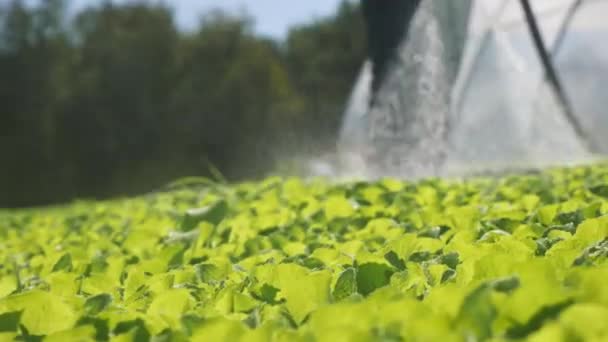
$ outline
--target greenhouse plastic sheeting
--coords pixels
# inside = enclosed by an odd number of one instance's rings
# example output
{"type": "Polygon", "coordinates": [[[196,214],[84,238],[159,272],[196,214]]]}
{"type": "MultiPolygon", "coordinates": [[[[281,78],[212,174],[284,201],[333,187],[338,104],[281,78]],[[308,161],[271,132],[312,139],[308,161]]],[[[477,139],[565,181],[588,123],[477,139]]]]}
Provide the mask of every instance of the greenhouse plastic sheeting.
{"type": "Polygon", "coordinates": [[[363,67],[346,112],[341,137],[341,148],[346,156],[358,156],[368,168],[368,173],[411,177],[465,172],[476,169],[487,169],[580,161],[590,157],[589,144],[595,148],[594,153],[607,153],[608,97],[602,95],[602,85],[608,82],[608,46],[600,42],[608,41],[608,22],[602,19],[602,13],[608,13],[608,0],[531,0],[546,45],[551,53],[568,101],[585,134],[585,141],[578,136],[549,83],[530,34],[519,0],[499,0],[459,1],[432,0],[423,2],[414,17],[389,76],[381,86],[373,106],[369,108],[370,62],[363,67]]]}

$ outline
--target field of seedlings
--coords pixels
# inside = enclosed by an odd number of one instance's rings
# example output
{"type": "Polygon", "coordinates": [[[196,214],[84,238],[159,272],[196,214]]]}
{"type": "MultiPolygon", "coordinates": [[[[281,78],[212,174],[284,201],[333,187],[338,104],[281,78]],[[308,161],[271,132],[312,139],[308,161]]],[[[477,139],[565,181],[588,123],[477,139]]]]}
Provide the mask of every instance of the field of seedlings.
{"type": "Polygon", "coordinates": [[[599,164],[461,181],[433,179],[411,182],[389,179],[367,182],[334,183],[320,179],[270,178],[260,182],[229,185],[196,178],[179,180],[156,192],[137,197],[105,201],[82,201],[58,207],[0,211],[0,341],[230,341],[545,341],[608,341],[608,165],[599,164]]]}

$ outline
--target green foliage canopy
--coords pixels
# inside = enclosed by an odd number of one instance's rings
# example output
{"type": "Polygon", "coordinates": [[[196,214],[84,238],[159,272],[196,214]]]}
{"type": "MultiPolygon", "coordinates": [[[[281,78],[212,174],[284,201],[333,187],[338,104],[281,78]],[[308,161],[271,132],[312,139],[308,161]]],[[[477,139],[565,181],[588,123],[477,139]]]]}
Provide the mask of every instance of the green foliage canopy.
{"type": "Polygon", "coordinates": [[[298,178],[274,178],[232,185],[189,179],[173,183],[164,190],[143,196],[111,201],[77,202],[67,206],[0,212],[0,338],[44,338],[48,340],[113,340],[316,341],[432,340],[437,341],[602,341],[607,338],[608,292],[604,282],[608,275],[608,198],[598,189],[608,184],[608,165],[596,165],[466,181],[430,179],[414,183],[389,179],[367,182],[333,184],[320,180],[304,181],[298,178]]]}

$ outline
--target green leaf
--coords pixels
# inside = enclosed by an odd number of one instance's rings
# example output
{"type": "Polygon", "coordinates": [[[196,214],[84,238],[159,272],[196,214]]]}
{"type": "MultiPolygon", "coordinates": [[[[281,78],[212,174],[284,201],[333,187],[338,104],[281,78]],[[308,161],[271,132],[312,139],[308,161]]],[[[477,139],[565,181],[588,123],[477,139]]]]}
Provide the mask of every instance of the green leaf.
{"type": "Polygon", "coordinates": [[[207,222],[213,225],[218,225],[226,216],[228,212],[228,204],[225,200],[220,200],[206,207],[191,209],[187,210],[183,216],[180,226],[180,230],[185,232],[193,230],[201,222],[207,222]]]}
{"type": "Polygon", "coordinates": [[[458,253],[454,252],[452,252],[439,256],[439,261],[440,263],[445,265],[454,270],[455,270],[460,262],[460,258],[458,253]]]}
{"type": "Polygon", "coordinates": [[[567,308],[560,314],[559,319],[561,326],[565,328],[571,340],[576,341],[605,341],[608,336],[605,322],[608,322],[608,308],[602,305],[595,303],[577,303],[567,308]]]}
{"type": "Polygon", "coordinates": [[[330,296],[330,290],[331,276],[330,272],[326,270],[318,271],[311,271],[301,266],[294,264],[280,264],[275,266],[271,266],[264,271],[265,275],[261,274],[258,276],[262,282],[266,282],[272,286],[280,290],[280,295],[286,300],[285,304],[296,324],[300,324],[308,314],[316,309],[320,306],[329,302],[330,296]]]}
{"type": "Polygon", "coordinates": [[[52,272],[64,271],[69,272],[72,270],[72,259],[70,254],[68,253],[67,253],[62,255],[54,265],[52,269],[52,272]]]}
{"type": "Polygon", "coordinates": [[[225,277],[224,271],[217,266],[213,264],[200,264],[196,266],[196,273],[200,281],[206,283],[212,284],[219,281],[225,277]]]}
{"type": "Polygon", "coordinates": [[[30,334],[29,330],[23,325],[21,324],[20,326],[21,334],[19,338],[26,342],[42,342],[42,341],[45,336],[43,335],[38,335],[30,334]]]}
{"type": "Polygon", "coordinates": [[[527,337],[542,327],[546,321],[552,320],[558,317],[560,313],[566,309],[574,303],[574,301],[570,299],[556,304],[543,307],[530,318],[529,321],[522,325],[516,325],[508,329],[506,335],[508,338],[517,339],[522,339],[527,337]]]}
{"type": "Polygon", "coordinates": [[[249,312],[256,308],[260,303],[251,297],[245,294],[235,291],[233,294],[233,308],[235,312],[249,312]]]}
{"type": "Polygon", "coordinates": [[[151,342],[165,342],[180,341],[185,341],[185,337],[181,340],[178,338],[183,337],[175,333],[170,329],[166,328],[168,329],[163,330],[161,333],[156,335],[151,338],[151,342]]]}
{"type": "Polygon", "coordinates": [[[602,203],[600,202],[595,202],[597,203],[593,203],[582,209],[581,208],[581,213],[584,218],[584,219],[588,219],[595,218],[601,215],[600,208],[601,210],[602,203]]]}
{"type": "Polygon", "coordinates": [[[85,301],[84,308],[86,314],[91,316],[95,316],[107,308],[111,304],[112,300],[112,296],[108,294],[100,294],[89,298],[85,301]]]}
{"type": "Polygon", "coordinates": [[[406,266],[404,261],[393,251],[390,251],[384,255],[384,258],[394,267],[401,271],[405,270],[406,266]]]}
{"type": "Polygon", "coordinates": [[[365,296],[368,295],[377,289],[386,286],[390,282],[390,278],[394,272],[390,267],[384,264],[372,263],[368,263],[358,266],[356,274],[356,281],[358,292],[365,296]]]}
{"type": "Polygon", "coordinates": [[[0,312],[7,312],[22,311],[20,323],[28,330],[31,335],[45,335],[60,331],[69,329],[74,326],[77,316],[72,307],[65,303],[61,298],[50,293],[38,290],[35,290],[18,294],[7,297],[0,300],[0,312]]]}
{"type": "Polygon", "coordinates": [[[419,251],[421,252],[416,252],[412,253],[408,259],[408,261],[416,263],[422,263],[426,261],[428,261],[433,258],[433,254],[431,252],[427,251],[419,251]]]}
{"type": "Polygon", "coordinates": [[[457,274],[455,270],[451,269],[447,269],[442,275],[440,282],[442,284],[455,278],[457,274]]]}
{"type": "Polygon", "coordinates": [[[597,185],[589,188],[589,191],[594,194],[601,197],[608,199],[608,184],[600,184],[602,185],[597,185]]]}
{"type": "Polygon", "coordinates": [[[573,266],[592,265],[597,261],[606,259],[608,256],[608,236],[606,239],[590,246],[585,249],[581,255],[576,258],[573,262],[573,266]]]}
{"type": "Polygon", "coordinates": [[[84,317],[79,319],[76,325],[79,326],[86,325],[90,325],[94,327],[96,331],[95,340],[100,341],[104,341],[109,339],[109,334],[110,332],[108,320],[92,317],[84,317]]]}
{"type": "Polygon", "coordinates": [[[437,226],[429,229],[418,234],[418,236],[431,238],[438,239],[444,234],[450,230],[451,228],[447,226],[437,226]]]}
{"type": "Polygon", "coordinates": [[[114,335],[121,335],[125,334],[130,335],[128,341],[139,342],[149,342],[151,336],[148,330],[145,325],[144,321],[140,319],[133,320],[120,322],[116,325],[113,331],[114,335]]]}
{"type": "Polygon", "coordinates": [[[194,331],[191,340],[194,341],[239,341],[246,332],[246,328],[244,324],[224,318],[214,318],[203,323],[194,331]]]}
{"type": "Polygon", "coordinates": [[[173,269],[178,268],[183,265],[184,261],[184,255],[186,251],[186,248],[182,248],[177,251],[171,258],[168,263],[168,268],[169,270],[173,269]]]}
{"type": "Polygon", "coordinates": [[[503,278],[505,279],[499,279],[492,282],[493,289],[498,292],[509,293],[517,289],[520,285],[520,281],[518,277],[512,276],[514,277],[503,278]]]}
{"type": "Polygon", "coordinates": [[[576,230],[576,226],[574,223],[570,222],[565,224],[552,226],[545,230],[543,234],[544,238],[548,237],[551,232],[554,231],[562,231],[567,232],[573,234],[575,234],[576,230]]]}
{"type": "Polygon", "coordinates": [[[324,212],[329,221],[338,218],[350,217],[355,212],[352,204],[348,200],[343,197],[339,196],[330,196],[325,202],[324,212]]]}
{"type": "Polygon", "coordinates": [[[556,238],[552,239],[548,238],[540,238],[535,241],[537,246],[537,248],[535,254],[538,256],[544,256],[551,248],[554,245],[558,242],[563,240],[560,238],[556,238]]]}
{"type": "Polygon", "coordinates": [[[95,327],[86,325],[84,326],[80,326],[67,330],[55,333],[45,337],[44,342],[54,342],[77,341],[92,341],[95,339],[96,333],[95,327]]]}
{"type": "Polygon", "coordinates": [[[489,283],[485,283],[478,287],[465,297],[456,320],[457,325],[459,329],[467,339],[472,339],[480,341],[484,340],[492,336],[492,325],[497,316],[497,311],[491,301],[492,288],[489,283]]]}
{"type": "Polygon", "coordinates": [[[562,225],[566,225],[571,224],[575,227],[585,220],[583,213],[579,210],[576,211],[563,213],[558,214],[554,221],[556,221],[562,225]]]}
{"type": "Polygon", "coordinates": [[[22,311],[15,311],[11,312],[0,314],[0,333],[7,332],[17,332],[20,320],[22,315],[22,311]]]}
{"type": "Polygon", "coordinates": [[[187,314],[181,317],[181,324],[182,324],[187,334],[187,335],[191,336],[194,330],[203,323],[203,319],[195,315],[189,314],[187,314]]]}
{"type": "Polygon", "coordinates": [[[344,299],[349,297],[357,292],[356,271],[354,268],[346,268],[340,275],[334,287],[332,294],[334,301],[340,301],[344,299]]]}
{"type": "Polygon", "coordinates": [[[270,304],[277,304],[278,302],[276,299],[278,292],[279,294],[279,289],[276,288],[265,283],[260,288],[258,292],[254,293],[257,297],[258,299],[270,304]]]}
{"type": "Polygon", "coordinates": [[[187,311],[190,307],[191,299],[189,292],[185,289],[170,289],[160,294],[154,298],[149,307],[147,313],[148,315],[158,317],[167,324],[167,327],[178,327],[180,323],[181,318],[187,311]]]}

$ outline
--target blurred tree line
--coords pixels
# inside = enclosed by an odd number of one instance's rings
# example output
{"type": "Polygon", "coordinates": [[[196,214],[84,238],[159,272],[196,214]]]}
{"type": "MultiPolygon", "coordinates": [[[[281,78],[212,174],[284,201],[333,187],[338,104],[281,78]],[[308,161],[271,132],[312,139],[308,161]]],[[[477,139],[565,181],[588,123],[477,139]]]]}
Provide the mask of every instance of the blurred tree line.
{"type": "Polygon", "coordinates": [[[40,0],[33,6],[30,1],[10,0],[0,3],[0,207],[35,205],[67,200],[77,197],[103,197],[148,191],[180,176],[205,175],[216,168],[229,180],[260,177],[275,169],[281,161],[295,155],[309,155],[334,148],[344,104],[365,54],[366,45],[364,24],[357,3],[342,1],[334,15],[291,29],[284,42],[255,35],[251,18],[217,11],[204,14],[197,29],[191,33],[178,30],[171,8],[142,1],[120,4],[107,1],[72,15],[66,0],[40,0]]]}

